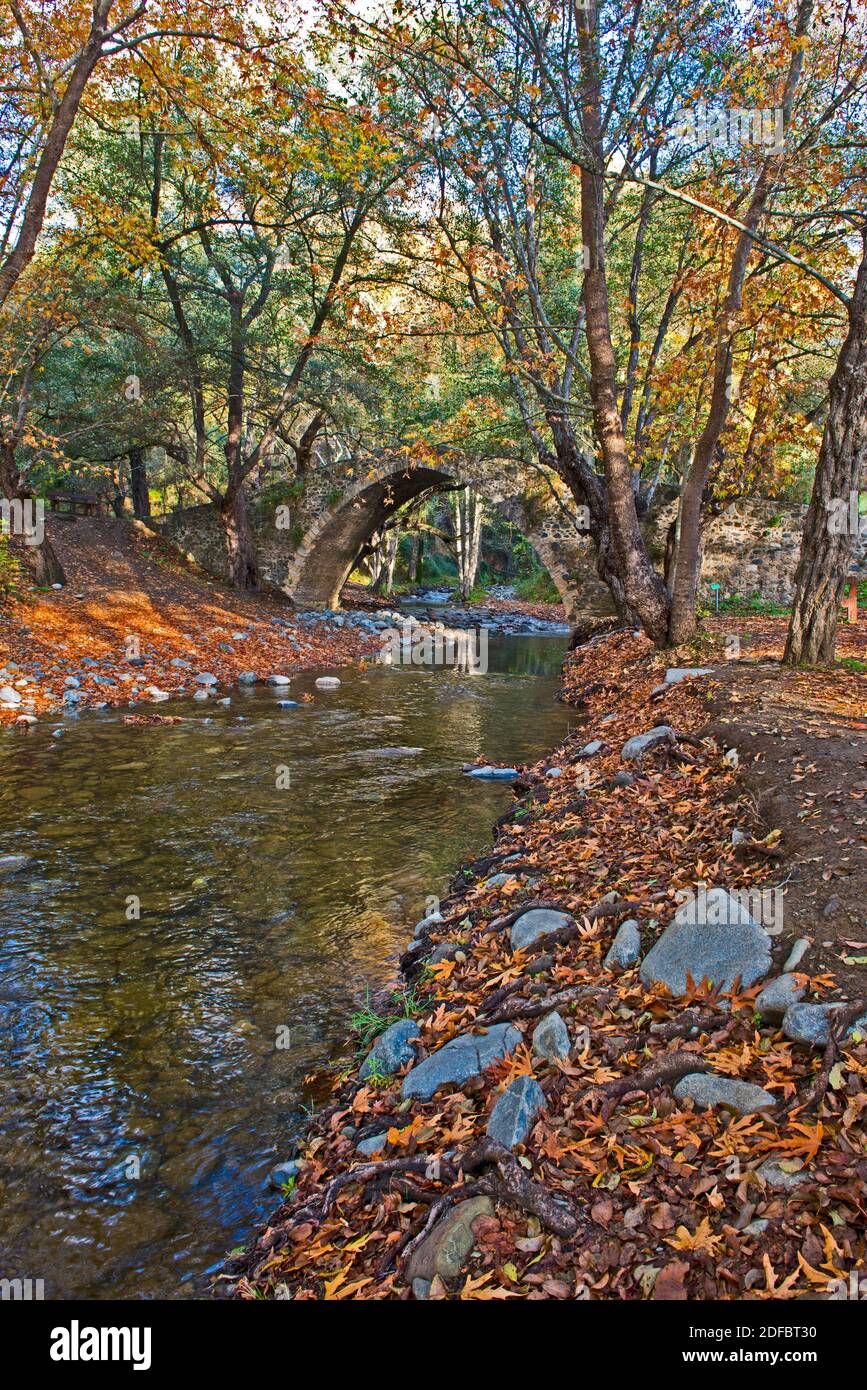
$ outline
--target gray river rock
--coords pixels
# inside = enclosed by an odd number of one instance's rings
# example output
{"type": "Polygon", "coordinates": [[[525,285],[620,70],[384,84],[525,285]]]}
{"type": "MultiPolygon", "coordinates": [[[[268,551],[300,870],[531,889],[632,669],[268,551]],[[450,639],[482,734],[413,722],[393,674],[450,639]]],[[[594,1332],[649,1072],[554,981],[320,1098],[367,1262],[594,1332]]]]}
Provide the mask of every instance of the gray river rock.
{"type": "Polygon", "coordinates": [[[451,1084],[462,1084],[481,1073],[494,1062],[514,1051],[521,1040],[521,1034],[513,1025],[503,1023],[493,1026],[484,1033],[470,1033],[457,1036],[415,1066],[405,1077],[402,1087],[402,1096],[429,1100],[441,1086],[451,1084]]]}

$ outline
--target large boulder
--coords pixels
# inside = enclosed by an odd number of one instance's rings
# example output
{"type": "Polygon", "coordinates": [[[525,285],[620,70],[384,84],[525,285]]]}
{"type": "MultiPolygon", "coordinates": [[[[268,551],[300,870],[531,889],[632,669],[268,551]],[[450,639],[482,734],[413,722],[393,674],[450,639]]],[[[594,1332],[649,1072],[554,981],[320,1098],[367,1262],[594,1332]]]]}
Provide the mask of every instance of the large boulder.
{"type": "Polygon", "coordinates": [[[407,1266],[406,1279],[410,1283],[418,1279],[430,1282],[437,1276],[448,1282],[459,1276],[474,1246],[473,1222],[482,1216],[491,1217],[494,1211],[493,1203],[488,1196],[479,1196],[462,1202],[453,1208],[436,1223],[431,1231],[412,1253],[407,1266]]]}
{"type": "Polygon", "coordinates": [[[452,1084],[460,1085],[477,1076],[496,1061],[512,1052],[521,1041],[521,1033],[511,1024],[492,1025],[485,1033],[472,1033],[459,1035],[416,1065],[403,1080],[402,1093],[404,1098],[415,1097],[425,1100],[430,1099],[441,1086],[452,1084]]]}
{"type": "Polygon", "coordinates": [[[520,916],[511,927],[510,938],[512,949],[516,951],[525,949],[544,936],[558,931],[573,924],[574,920],[569,914],[551,909],[531,909],[520,916]]]}
{"type": "Polygon", "coordinates": [[[371,1075],[390,1075],[398,1071],[406,1063],[414,1060],[416,1053],[411,1041],[420,1037],[420,1030],[413,1019],[402,1019],[387,1028],[376,1040],[360,1069],[360,1078],[365,1079],[371,1075]]]}
{"type": "Polygon", "coordinates": [[[730,1111],[739,1117],[775,1108],[776,1102],[775,1097],[758,1086],[733,1078],[707,1073],[689,1073],[674,1086],[673,1095],[679,1102],[690,1098],[697,1108],[703,1109],[719,1107],[730,1111]]]}
{"type": "Polygon", "coordinates": [[[545,1096],[539,1083],[531,1076],[524,1074],[512,1081],[497,1101],[489,1118],[487,1129],[488,1136],[509,1150],[524,1142],[537,1117],[545,1107],[545,1096]]]}
{"type": "Polygon", "coordinates": [[[688,974],[697,985],[706,978],[722,990],[728,990],[739,977],[742,987],[752,986],[767,973],[771,965],[770,938],[739,901],[724,889],[715,888],[680,907],[674,919],[646,956],[640,968],[640,978],[644,984],[662,984],[674,997],[686,992],[688,974]]]}

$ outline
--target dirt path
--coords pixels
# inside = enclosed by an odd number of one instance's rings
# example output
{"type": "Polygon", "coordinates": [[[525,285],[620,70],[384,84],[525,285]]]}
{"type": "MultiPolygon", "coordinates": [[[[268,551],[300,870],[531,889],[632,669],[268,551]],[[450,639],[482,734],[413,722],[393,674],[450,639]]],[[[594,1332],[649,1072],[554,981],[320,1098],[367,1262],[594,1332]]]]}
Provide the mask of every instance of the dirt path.
{"type": "Polygon", "coordinates": [[[813,973],[832,973],[845,993],[867,993],[867,674],[783,671],[771,660],[755,664],[733,663],[718,668],[717,722],[712,726],[738,750],[756,814],[768,831],[779,830],[780,880],[785,890],[784,944],[789,948],[797,938],[810,937],[811,947],[805,962],[813,973]]]}

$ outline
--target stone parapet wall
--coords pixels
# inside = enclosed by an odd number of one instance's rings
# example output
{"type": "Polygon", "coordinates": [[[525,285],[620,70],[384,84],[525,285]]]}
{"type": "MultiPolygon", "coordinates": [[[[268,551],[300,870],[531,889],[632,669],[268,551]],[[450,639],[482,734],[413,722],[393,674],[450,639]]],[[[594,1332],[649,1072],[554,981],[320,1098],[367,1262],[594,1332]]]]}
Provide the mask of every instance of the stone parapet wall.
{"type": "MultiPolygon", "coordinates": [[[[333,472],[324,478],[315,475],[306,493],[277,519],[276,507],[252,504],[250,512],[263,579],[306,608],[332,604],[345,577],[346,559],[361,534],[369,535],[389,512],[422,486],[452,480],[443,473],[421,470],[389,475],[383,468],[378,475],[347,476],[337,485],[333,472]]],[[[711,598],[710,584],[719,583],[721,597],[738,596],[787,605],[792,596],[806,506],[763,499],[733,501],[708,524],[702,578],[702,598],[711,598]]],[[[497,471],[457,477],[460,482],[474,481],[495,511],[514,523],[532,544],[557,585],[569,617],[612,610],[609,594],[596,575],[592,544],[571,525],[561,483],[527,486],[516,470],[502,465],[497,471]]],[[[204,568],[222,578],[227,574],[222,536],[215,508],[204,504],[159,519],[163,533],[204,568]]],[[[643,528],[652,556],[661,568],[667,531],[676,514],[676,502],[667,501],[653,512],[643,528]]],[[[867,559],[867,536],[856,542],[856,563],[867,559]]]]}

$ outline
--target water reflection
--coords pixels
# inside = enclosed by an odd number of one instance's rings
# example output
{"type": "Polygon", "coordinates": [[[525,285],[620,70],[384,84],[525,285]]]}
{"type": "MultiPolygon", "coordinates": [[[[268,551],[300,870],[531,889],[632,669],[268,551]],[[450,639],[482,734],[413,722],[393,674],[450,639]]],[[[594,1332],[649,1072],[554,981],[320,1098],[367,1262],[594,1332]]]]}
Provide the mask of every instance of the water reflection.
{"type": "MultiPolygon", "coordinates": [[[[491,639],[489,672],[483,678],[418,668],[347,673],[340,690],[285,712],[265,690],[235,692],[230,708],[186,704],[183,724],[131,729],[112,711],[65,721],[60,740],[45,720],[26,738],[4,735],[0,814],[0,852],[32,855],[32,868],[0,886],[0,1275],[45,1278],[47,1296],[144,1297],[195,1294],[203,1270],[249,1233],[252,1221],[275,1203],[263,1182],[298,1118],[303,1076],[336,1055],[358,997],[386,980],[428,893],[437,891],[463,856],[487,845],[490,824],[509,803],[509,789],[461,777],[459,764],[477,757],[524,762],[560,740],[571,716],[554,698],[564,639],[491,639]],[[131,1154],[144,1155],[149,1179],[131,1182],[125,1164],[131,1154]],[[289,1047],[277,1048],[278,1030],[288,1030],[289,1047]],[[288,769],[288,787],[278,788],[279,769],[288,769]]],[[[292,680],[293,698],[314,687],[311,674],[292,680]]]]}

